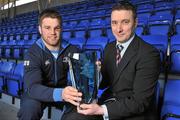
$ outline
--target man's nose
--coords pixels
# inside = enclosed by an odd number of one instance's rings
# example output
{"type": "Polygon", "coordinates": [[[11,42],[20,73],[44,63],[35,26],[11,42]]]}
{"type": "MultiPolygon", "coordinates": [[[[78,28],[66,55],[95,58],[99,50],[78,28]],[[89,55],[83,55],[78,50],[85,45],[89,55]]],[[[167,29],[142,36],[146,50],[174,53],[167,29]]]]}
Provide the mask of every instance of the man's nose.
{"type": "Polygon", "coordinates": [[[50,30],[51,34],[55,34],[55,29],[52,29],[50,30]]]}
{"type": "Polygon", "coordinates": [[[117,31],[120,32],[122,31],[122,25],[123,24],[119,23],[117,25],[117,31]]]}

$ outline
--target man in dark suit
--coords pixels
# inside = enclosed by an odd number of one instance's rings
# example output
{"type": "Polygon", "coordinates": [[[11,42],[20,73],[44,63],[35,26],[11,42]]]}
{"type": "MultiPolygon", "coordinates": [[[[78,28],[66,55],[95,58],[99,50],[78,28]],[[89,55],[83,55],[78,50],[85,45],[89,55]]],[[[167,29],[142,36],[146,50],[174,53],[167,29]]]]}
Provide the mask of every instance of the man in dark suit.
{"type": "Polygon", "coordinates": [[[159,75],[160,69],[160,59],[159,52],[153,47],[145,42],[134,33],[137,23],[136,8],[130,3],[123,2],[125,3],[119,3],[112,8],[111,19],[111,25],[112,31],[116,39],[116,41],[109,43],[106,47],[104,52],[104,56],[101,69],[102,77],[101,88],[106,88],[100,99],[98,104],[94,103],[90,104],[81,104],[77,111],[82,114],[87,115],[102,115],[105,120],[149,120],[147,119],[156,120],[156,116],[154,104],[155,102],[154,96],[155,96],[157,80],[159,75]],[[121,50],[116,50],[117,46],[120,46],[121,50]]]}

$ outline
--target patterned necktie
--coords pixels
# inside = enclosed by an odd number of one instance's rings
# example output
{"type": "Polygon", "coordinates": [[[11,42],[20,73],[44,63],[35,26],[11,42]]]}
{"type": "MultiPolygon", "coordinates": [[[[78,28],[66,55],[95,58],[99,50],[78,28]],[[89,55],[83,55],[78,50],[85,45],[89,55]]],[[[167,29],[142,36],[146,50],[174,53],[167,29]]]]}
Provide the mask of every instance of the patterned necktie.
{"type": "Polygon", "coordinates": [[[120,62],[121,58],[121,51],[123,50],[123,46],[119,44],[117,45],[116,46],[116,65],[117,67],[120,62]]]}

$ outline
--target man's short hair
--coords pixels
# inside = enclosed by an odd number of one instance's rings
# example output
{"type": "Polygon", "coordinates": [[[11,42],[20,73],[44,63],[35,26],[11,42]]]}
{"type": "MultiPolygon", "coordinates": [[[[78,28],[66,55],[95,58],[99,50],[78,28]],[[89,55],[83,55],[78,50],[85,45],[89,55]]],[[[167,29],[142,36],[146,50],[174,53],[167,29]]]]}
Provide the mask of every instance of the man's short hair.
{"type": "Polygon", "coordinates": [[[55,18],[59,20],[61,26],[62,24],[62,18],[59,12],[54,9],[46,9],[42,11],[39,15],[39,21],[38,22],[40,26],[42,24],[42,20],[45,18],[55,18]]]}
{"type": "Polygon", "coordinates": [[[119,2],[112,7],[112,11],[119,10],[131,10],[133,13],[134,20],[135,19],[137,18],[137,14],[136,11],[137,11],[135,6],[131,3],[126,1],[122,1],[120,2],[119,2]]]}

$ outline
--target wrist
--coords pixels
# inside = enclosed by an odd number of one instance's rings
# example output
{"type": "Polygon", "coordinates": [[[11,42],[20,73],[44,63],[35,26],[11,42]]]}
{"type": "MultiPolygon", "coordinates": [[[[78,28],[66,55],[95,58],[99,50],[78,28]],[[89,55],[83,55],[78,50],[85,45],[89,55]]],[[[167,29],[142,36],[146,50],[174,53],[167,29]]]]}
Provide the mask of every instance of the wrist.
{"type": "Polygon", "coordinates": [[[99,108],[99,111],[97,113],[100,115],[104,115],[104,109],[101,105],[99,108]]]}
{"type": "Polygon", "coordinates": [[[108,110],[107,109],[106,105],[101,105],[101,106],[103,109],[103,119],[105,120],[109,120],[108,110]]]}

